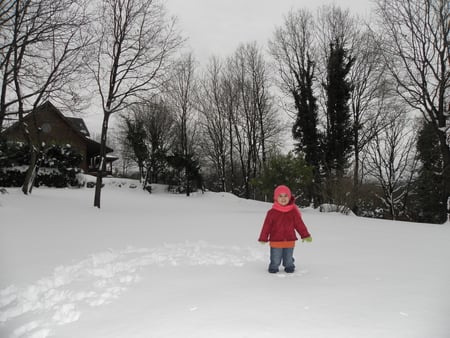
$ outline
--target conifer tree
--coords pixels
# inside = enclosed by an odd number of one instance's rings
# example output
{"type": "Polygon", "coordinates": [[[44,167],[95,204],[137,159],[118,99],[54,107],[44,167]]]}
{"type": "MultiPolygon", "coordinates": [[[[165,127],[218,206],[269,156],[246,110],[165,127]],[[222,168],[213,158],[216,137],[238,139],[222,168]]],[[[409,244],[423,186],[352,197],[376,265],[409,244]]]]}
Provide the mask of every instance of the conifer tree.
{"type": "Polygon", "coordinates": [[[330,53],[327,66],[327,81],[324,85],[327,105],[326,111],[327,125],[326,134],[324,142],[324,164],[327,177],[333,177],[342,178],[347,167],[349,158],[352,148],[352,134],[351,115],[349,105],[349,101],[352,89],[352,85],[347,77],[354,61],[353,57],[349,57],[340,39],[336,39],[330,46],[330,53]]]}
{"type": "Polygon", "coordinates": [[[446,208],[444,196],[445,196],[443,172],[443,158],[439,146],[439,139],[435,132],[431,123],[426,123],[420,132],[417,144],[418,155],[422,166],[419,171],[418,177],[416,181],[416,196],[413,210],[417,213],[417,219],[423,222],[442,223],[446,222],[446,208]]]}
{"type": "Polygon", "coordinates": [[[313,171],[314,181],[309,192],[310,198],[314,205],[320,204],[319,197],[320,171],[320,168],[319,133],[317,129],[318,122],[317,111],[317,100],[313,92],[314,67],[314,63],[308,56],[307,67],[300,70],[298,76],[297,90],[293,90],[292,94],[294,98],[297,114],[292,130],[293,137],[296,142],[295,147],[297,153],[304,154],[305,162],[312,167],[313,171]]]}
{"type": "Polygon", "coordinates": [[[138,165],[140,177],[140,181],[144,180],[143,185],[145,188],[146,182],[144,176],[144,172],[147,161],[149,157],[149,152],[145,141],[147,137],[146,132],[143,126],[143,121],[139,119],[133,121],[129,118],[125,118],[126,126],[127,126],[126,133],[127,133],[126,138],[134,153],[135,159],[138,165]]]}
{"type": "Polygon", "coordinates": [[[302,156],[313,171],[313,179],[310,185],[303,188],[308,198],[316,207],[321,203],[320,192],[321,177],[320,172],[320,144],[318,128],[318,114],[317,99],[314,94],[314,86],[317,55],[313,31],[314,27],[314,21],[312,13],[305,9],[290,11],[285,19],[284,25],[276,29],[273,40],[269,43],[270,51],[279,69],[280,83],[280,89],[289,97],[293,98],[295,110],[295,120],[292,130],[293,137],[295,141],[295,150],[298,155],[302,156]]]}

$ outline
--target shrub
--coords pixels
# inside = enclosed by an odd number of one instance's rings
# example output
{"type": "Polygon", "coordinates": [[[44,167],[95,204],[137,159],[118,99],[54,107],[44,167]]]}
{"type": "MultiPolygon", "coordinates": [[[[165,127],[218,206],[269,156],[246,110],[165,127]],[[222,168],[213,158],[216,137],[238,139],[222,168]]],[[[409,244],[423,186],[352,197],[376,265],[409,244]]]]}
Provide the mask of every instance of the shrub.
{"type": "Polygon", "coordinates": [[[295,156],[291,153],[284,155],[277,155],[271,158],[267,163],[263,173],[251,181],[252,186],[258,190],[264,199],[271,200],[274,188],[281,184],[289,186],[293,194],[297,198],[297,202],[301,205],[309,205],[310,200],[305,194],[312,181],[312,168],[307,165],[303,158],[295,156]]]}
{"type": "MultiPolygon", "coordinates": [[[[81,162],[82,156],[73,150],[70,145],[61,146],[59,145],[50,145],[44,149],[39,158],[38,163],[39,168],[34,183],[35,186],[61,187],[74,186],[80,186],[80,182],[78,182],[77,175],[82,170],[78,167],[81,162]]],[[[24,181],[26,172],[29,166],[30,156],[29,146],[23,143],[17,142],[8,142],[3,139],[0,143],[0,186],[7,187],[21,187],[24,181]]]]}

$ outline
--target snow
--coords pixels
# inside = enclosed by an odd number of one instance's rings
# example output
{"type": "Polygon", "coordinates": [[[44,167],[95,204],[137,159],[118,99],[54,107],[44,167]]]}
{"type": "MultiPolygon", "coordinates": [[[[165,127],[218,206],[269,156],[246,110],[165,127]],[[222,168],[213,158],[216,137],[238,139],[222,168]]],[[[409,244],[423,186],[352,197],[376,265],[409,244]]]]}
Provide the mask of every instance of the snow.
{"type": "Polygon", "coordinates": [[[304,220],[313,237],[313,243],[298,243],[294,253],[297,267],[295,274],[267,273],[269,247],[256,242],[264,217],[271,204],[241,199],[227,193],[195,193],[189,197],[167,193],[163,186],[154,186],[151,194],[139,188],[129,188],[135,181],[104,178],[101,210],[93,207],[94,189],[34,189],[32,195],[24,196],[19,189],[8,189],[8,193],[0,195],[0,337],[65,338],[71,337],[100,338],[197,337],[249,337],[364,338],[450,338],[450,268],[450,226],[386,221],[332,213],[321,213],[312,209],[302,210],[304,220]]]}

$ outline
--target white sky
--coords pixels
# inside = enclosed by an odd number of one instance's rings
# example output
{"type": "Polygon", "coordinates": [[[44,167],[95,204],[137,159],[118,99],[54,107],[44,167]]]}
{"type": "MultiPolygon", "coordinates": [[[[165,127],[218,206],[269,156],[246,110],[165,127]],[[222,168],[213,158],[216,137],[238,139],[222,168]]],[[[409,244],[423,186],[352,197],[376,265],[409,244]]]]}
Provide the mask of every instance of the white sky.
{"type": "Polygon", "coordinates": [[[170,14],[177,17],[179,26],[183,33],[188,38],[188,42],[199,62],[204,63],[211,55],[224,56],[230,56],[240,44],[255,41],[264,46],[272,36],[275,28],[283,23],[283,16],[287,14],[290,9],[308,8],[314,11],[323,5],[330,5],[334,4],[340,7],[365,16],[369,14],[372,6],[371,0],[341,0],[335,1],[327,0],[204,0],[165,0],[166,6],[170,14]]]}

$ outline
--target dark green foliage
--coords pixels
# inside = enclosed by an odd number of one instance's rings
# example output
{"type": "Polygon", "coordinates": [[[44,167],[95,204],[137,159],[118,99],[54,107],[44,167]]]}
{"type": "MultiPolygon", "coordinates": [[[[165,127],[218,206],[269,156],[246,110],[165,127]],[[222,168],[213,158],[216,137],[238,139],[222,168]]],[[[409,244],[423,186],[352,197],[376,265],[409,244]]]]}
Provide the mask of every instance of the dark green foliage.
{"type": "Polygon", "coordinates": [[[149,156],[147,147],[145,141],[147,136],[142,121],[137,120],[133,121],[127,117],[125,120],[127,127],[126,133],[126,137],[132,148],[136,158],[137,162],[141,175],[142,175],[144,169],[144,165],[147,160],[149,156]]]}
{"type": "Polygon", "coordinates": [[[0,168],[0,186],[3,187],[18,187],[22,186],[24,180],[25,174],[25,172],[21,170],[15,169],[10,169],[6,170],[5,168],[0,168]]]}
{"type": "Polygon", "coordinates": [[[445,193],[444,188],[443,161],[439,146],[439,140],[433,125],[428,123],[424,125],[419,135],[417,146],[418,153],[422,166],[419,171],[418,177],[415,183],[415,195],[412,201],[412,205],[411,212],[415,213],[414,219],[421,222],[440,223],[444,223],[447,217],[446,212],[446,206],[443,202],[445,193]]]}
{"type": "Polygon", "coordinates": [[[155,183],[159,182],[159,176],[164,174],[164,172],[167,168],[167,159],[166,150],[155,148],[157,149],[152,148],[150,156],[146,170],[147,170],[147,183],[155,183]]]}
{"type": "Polygon", "coordinates": [[[382,196],[382,190],[380,186],[375,183],[368,183],[363,183],[360,187],[360,191],[359,197],[357,202],[358,206],[358,210],[355,214],[359,216],[374,218],[385,218],[384,206],[381,200],[377,196],[382,196]]]}
{"type": "Polygon", "coordinates": [[[293,138],[298,142],[295,145],[297,152],[304,154],[305,160],[308,164],[315,166],[319,164],[320,157],[319,150],[319,144],[317,126],[318,123],[316,99],[313,92],[314,66],[313,62],[309,60],[307,69],[302,69],[299,75],[298,82],[299,84],[297,90],[293,92],[297,114],[296,120],[292,129],[293,138]]]}
{"type": "Polygon", "coordinates": [[[327,81],[324,85],[327,97],[327,124],[326,137],[324,141],[324,159],[325,169],[328,177],[333,176],[343,177],[344,172],[348,165],[348,161],[352,150],[353,130],[351,122],[351,115],[348,101],[351,95],[352,85],[348,79],[347,81],[347,76],[355,60],[348,56],[341,41],[337,40],[330,45],[330,55],[327,67],[327,81]]]}
{"type": "Polygon", "coordinates": [[[308,166],[303,158],[290,153],[286,155],[277,155],[269,159],[262,174],[251,182],[254,187],[268,200],[272,201],[272,195],[275,187],[282,184],[289,186],[294,196],[297,196],[297,203],[309,205],[310,200],[309,200],[307,192],[310,188],[313,178],[313,174],[312,167],[308,166]]]}
{"type": "Polygon", "coordinates": [[[203,181],[202,177],[200,173],[200,166],[198,161],[191,155],[186,155],[186,156],[176,153],[171,156],[168,156],[167,159],[168,164],[173,168],[174,172],[171,176],[173,180],[169,184],[176,187],[176,192],[180,193],[196,191],[198,189],[203,189],[203,181]]]}
{"type": "MultiPolygon", "coordinates": [[[[35,186],[63,187],[79,185],[76,175],[80,172],[79,165],[83,157],[71,149],[70,145],[63,146],[55,145],[50,145],[43,150],[39,157],[38,164],[38,174],[34,183],[35,186]]],[[[23,185],[24,180],[27,168],[29,164],[29,147],[23,143],[13,142],[7,142],[4,140],[0,142],[0,186],[7,187],[19,187],[23,185]]]]}
{"type": "Polygon", "coordinates": [[[0,168],[10,168],[10,167],[26,165],[29,163],[30,158],[30,154],[29,147],[23,143],[17,142],[8,142],[4,139],[0,139],[0,168]]]}
{"type": "Polygon", "coordinates": [[[313,91],[314,69],[314,62],[308,58],[306,68],[301,69],[296,78],[298,85],[295,91],[292,92],[294,99],[297,112],[297,117],[292,129],[293,138],[298,142],[295,145],[295,151],[299,154],[303,156],[307,164],[313,168],[314,185],[310,186],[307,192],[307,198],[317,206],[320,204],[320,195],[318,187],[320,184],[320,162],[321,156],[320,143],[320,134],[317,128],[318,124],[317,101],[313,91]]]}
{"type": "Polygon", "coordinates": [[[132,115],[123,117],[125,134],[127,143],[132,149],[133,159],[138,164],[139,170],[139,179],[144,181],[143,186],[153,183],[162,183],[162,179],[166,176],[167,163],[166,158],[168,152],[172,141],[172,131],[174,123],[172,113],[163,101],[157,102],[147,101],[134,106],[131,110],[132,115]]]}
{"type": "Polygon", "coordinates": [[[73,150],[70,145],[62,146],[56,145],[52,145],[46,148],[39,166],[42,168],[57,169],[55,170],[51,170],[51,174],[40,173],[37,177],[37,181],[36,185],[43,185],[57,187],[75,186],[79,184],[75,176],[80,172],[79,166],[82,159],[81,155],[73,150]]]}

